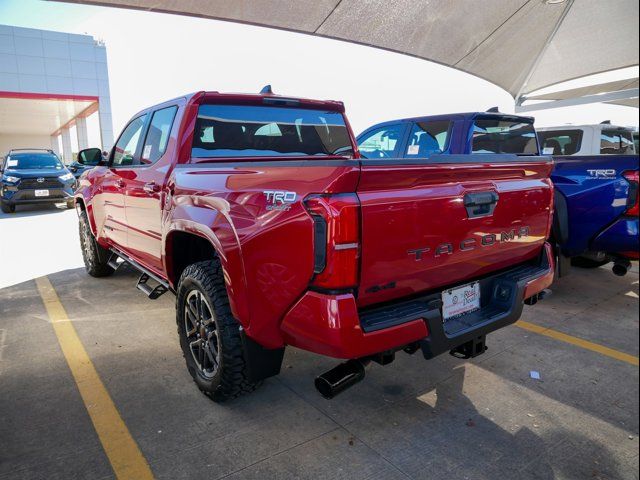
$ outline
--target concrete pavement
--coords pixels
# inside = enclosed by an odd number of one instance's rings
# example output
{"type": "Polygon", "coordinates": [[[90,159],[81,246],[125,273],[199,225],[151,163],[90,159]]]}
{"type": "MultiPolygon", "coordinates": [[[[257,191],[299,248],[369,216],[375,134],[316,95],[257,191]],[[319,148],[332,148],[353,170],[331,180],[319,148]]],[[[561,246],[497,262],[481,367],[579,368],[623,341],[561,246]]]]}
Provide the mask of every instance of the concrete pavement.
{"type": "MultiPolygon", "coordinates": [[[[399,354],[395,362],[385,367],[371,365],[363,382],[331,401],[321,398],[312,385],[314,376],[333,366],[335,361],[291,348],[287,350],[281,375],[268,381],[252,395],[218,406],[197,391],[185,368],[176,333],[173,297],[169,294],[151,302],[135,289],[136,272],[123,268],[107,279],[92,279],[80,268],[75,215],[71,210],[0,219],[0,359],[0,479],[114,478],[114,473],[88,413],[94,406],[83,402],[33,278],[46,274],[89,357],[128,430],[157,478],[177,478],[442,479],[576,479],[580,478],[638,479],[638,367],[513,325],[488,337],[488,353],[468,362],[445,355],[428,362],[418,355],[399,354]],[[59,261],[49,259],[52,247],[61,254],[59,261]],[[531,370],[540,372],[541,380],[531,379],[531,370]]],[[[637,267],[625,278],[614,277],[609,269],[577,270],[554,286],[551,298],[525,310],[523,320],[638,357],[638,272],[637,267]]]]}

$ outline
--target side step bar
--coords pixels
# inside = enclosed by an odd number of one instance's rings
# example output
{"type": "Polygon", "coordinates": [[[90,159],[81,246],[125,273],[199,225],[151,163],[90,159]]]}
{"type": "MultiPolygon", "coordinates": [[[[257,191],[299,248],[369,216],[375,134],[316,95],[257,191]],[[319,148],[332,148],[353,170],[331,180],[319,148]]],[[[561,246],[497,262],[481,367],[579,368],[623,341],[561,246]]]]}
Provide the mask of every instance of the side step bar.
{"type": "Polygon", "coordinates": [[[136,288],[146,294],[148,298],[154,300],[156,299],[168,291],[168,286],[160,283],[154,287],[147,284],[147,282],[151,277],[146,273],[142,273],[137,282],[136,288]]]}
{"type": "Polygon", "coordinates": [[[165,293],[170,290],[169,284],[167,282],[156,275],[125,254],[115,249],[111,249],[111,255],[107,263],[115,270],[125,263],[127,263],[140,272],[140,276],[135,287],[145,294],[150,299],[155,300],[165,293]],[[148,284],[149,279],[157,283],[155,287],[148,284]]]}
{"type": "Polygon", "coordinates": [[[120,257],[116,253],[112,251],[107,263],[114,271],[118,271],[119,267],[126,263],[124,260],[119,262],[118,260],[120,257]]]}

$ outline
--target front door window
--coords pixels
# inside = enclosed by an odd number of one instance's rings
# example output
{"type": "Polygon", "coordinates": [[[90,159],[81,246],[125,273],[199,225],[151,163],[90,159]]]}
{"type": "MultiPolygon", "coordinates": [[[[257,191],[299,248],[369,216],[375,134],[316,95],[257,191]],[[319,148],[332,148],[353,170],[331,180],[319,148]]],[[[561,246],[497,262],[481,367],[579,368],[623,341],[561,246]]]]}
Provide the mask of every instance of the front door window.
{"type": "Polygon", "coordinates": [[[146,119],[146,114],[131,121],[127,127],[123,131],[115,146],[112,163],[111,164],[112,167],[119,167],[130,166],[136,164],[135,154],[146,119]]]}

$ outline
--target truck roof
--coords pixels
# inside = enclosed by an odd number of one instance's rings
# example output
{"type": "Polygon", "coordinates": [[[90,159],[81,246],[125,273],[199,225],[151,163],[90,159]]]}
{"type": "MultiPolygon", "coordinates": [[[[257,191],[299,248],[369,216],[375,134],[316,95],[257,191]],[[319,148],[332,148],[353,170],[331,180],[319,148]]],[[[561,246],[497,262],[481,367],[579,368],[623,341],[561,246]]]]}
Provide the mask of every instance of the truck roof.
{"type": "MultiPolygon", "coordinates": [[[[401,118],[387,121],[375,124],[374,127],[379,127],[393,124],[401,122],[415,122],[428,121],[451,120],[473,120],[479,116],[488,117],[522,119],[528,122],[533,122],[535,118],[531,117],[499,112],[486,112],[470,112],[450,113],[424,116],[401,118]]],[[[371,126],[366,129],[369,130],[371,126]]]]}
{"type": "Polygon", "coordinates": [[[200,96],[202,100],[225,103],[263,104],[270,103],[291,106],[297,104],[306,108],[321,109],[325,109],[333,111],[344,112],[344,105],[342,101],[326,100],[318,100],[299,97],[284,96],[271,93],[259,93],[255,94],[247,93],[224,93],[216,91],[199,91],[183,95],[145,108],[134,115],[134,117],[150,110],[154,110],[167,104],[175,103],[178,100],[184,100],[188,101],[200,96]]]}

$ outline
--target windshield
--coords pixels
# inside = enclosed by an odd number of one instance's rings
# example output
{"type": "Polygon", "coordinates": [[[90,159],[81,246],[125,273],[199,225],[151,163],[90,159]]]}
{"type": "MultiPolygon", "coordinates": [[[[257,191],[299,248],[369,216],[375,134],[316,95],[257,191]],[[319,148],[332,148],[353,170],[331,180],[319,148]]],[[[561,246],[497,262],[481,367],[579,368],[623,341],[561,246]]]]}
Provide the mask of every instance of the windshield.
{"type": "Polygon", "coordinates": [[[538,155],[538,148],[535,129],[532,122],[525,119],[495,118],[479,118],[474,121],[472,153],[518,154],[516,155],[538,155]]]}
{"type": "Polygon", "coordinates": [[[7,157],[6,164],[6,169],[9,170],[36,169],[52,169],[63,170],[63,165],[54,154],[44,152],[40,153],[32,152],[24,153],[14,153],[7,157]]]}
{"type": "Polygon", "coordinates": [[[192,156],[197,158],[210,157],[232,157],[305,156],[352,155],[352,144],[341,112],[284,107],[237,105],[205,105],[199,107],[192,149],[192,156]]]}

